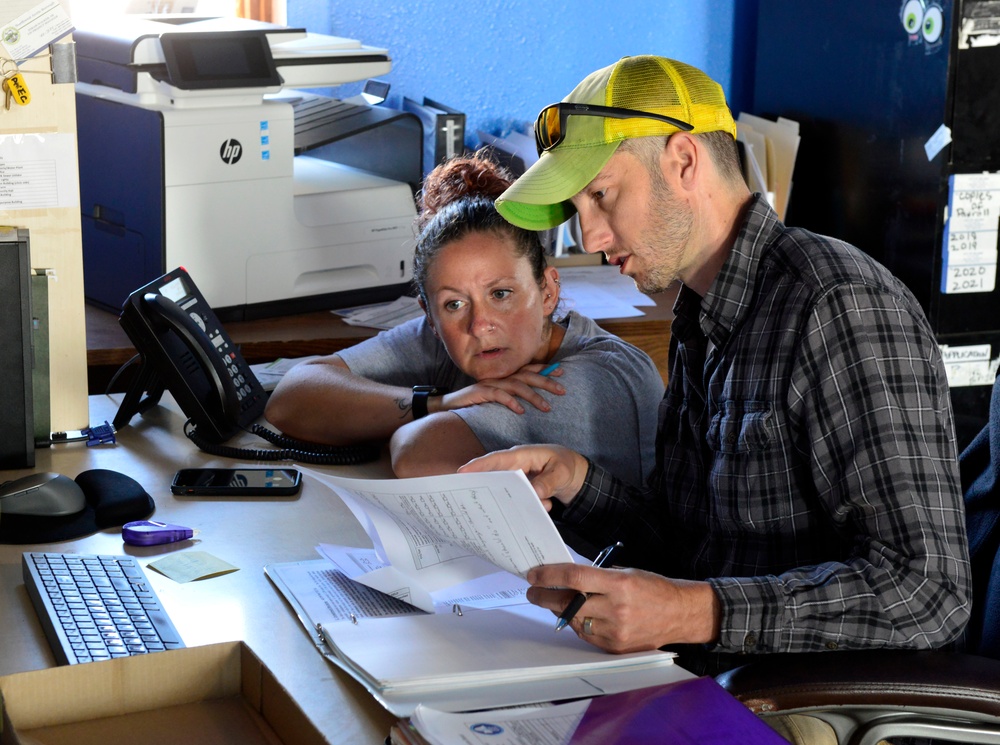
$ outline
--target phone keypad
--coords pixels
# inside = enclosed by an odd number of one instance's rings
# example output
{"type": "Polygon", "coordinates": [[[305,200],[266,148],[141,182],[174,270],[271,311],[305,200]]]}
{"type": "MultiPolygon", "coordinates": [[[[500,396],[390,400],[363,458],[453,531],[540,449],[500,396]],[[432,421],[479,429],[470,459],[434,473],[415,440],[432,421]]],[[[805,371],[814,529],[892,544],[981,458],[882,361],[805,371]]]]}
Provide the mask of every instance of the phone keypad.
{"type": "Polygon", "coordinates": [[[227,350],[228,346],[222,333],[217,330],[209,336],[220,353],[236,394],[236,398],[240,405],[241,411],[246,411],[259,400],[260,394],[254,396],[254,389],[250,381],[255,379],[244,361],[238,356],[236,352],[227,350]],[[242,370],[241,366],[247,368],[242,370]]]}

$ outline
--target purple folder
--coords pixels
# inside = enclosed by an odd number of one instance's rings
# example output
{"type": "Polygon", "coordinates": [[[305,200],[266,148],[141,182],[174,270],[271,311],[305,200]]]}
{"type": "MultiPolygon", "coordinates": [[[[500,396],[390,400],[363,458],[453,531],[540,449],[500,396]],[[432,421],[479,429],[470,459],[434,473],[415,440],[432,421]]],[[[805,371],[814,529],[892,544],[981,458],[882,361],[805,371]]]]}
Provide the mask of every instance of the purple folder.
{"type": "Polygon", "coordinates": [[[702,677],[659,686],[599,697],[592,700],[568,745],[706,745],[739,743],[743,745],[789,745],[786,741],[726,691],[711,677],[702,677]]]}

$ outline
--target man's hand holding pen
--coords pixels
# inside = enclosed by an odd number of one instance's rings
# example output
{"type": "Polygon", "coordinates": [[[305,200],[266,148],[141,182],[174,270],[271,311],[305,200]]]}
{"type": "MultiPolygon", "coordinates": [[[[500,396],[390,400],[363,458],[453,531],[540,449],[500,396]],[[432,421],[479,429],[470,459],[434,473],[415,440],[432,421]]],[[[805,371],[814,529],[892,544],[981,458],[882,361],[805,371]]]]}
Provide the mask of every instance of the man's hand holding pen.
{"type": "Polygon", "coordinates": [[[719,605],[714,591],[707,583],[672,579],[637,569],[602,568],[577,564],[556,564],[537,567],[529,571],[527,578],[531,586],[527,595],[528,601],[561,615],[579,591],[588,597],[569,625],[581,638],[598,647],[616,653],[649,650],[676,643],[709,643],[717,640],[719,624],[719,605]]]}
{"type": "MultiPolygon", "coordinates": [[[[572,621],[588,598],[587,594],[578,591],[571,601],[559,615],[555,630],[560,631],[572,621]]],[[[619,541],[601,551],[592,564],[595,567],[604,567],[612,565],[613,554],[622,547],[622,543],[619,541]]],[[[584,617],[582,628],[584,633],[591,635],[592,617],[584,617]]]]}
{"type": "MultiPolygon", "coordinates": [[[[578,594],[587,597],[569,625],[580,637],[600,648],[617,653],[655,649],[670,644],[716,642],[719,635],[721,609],[717,596],[709,583],[673,579],[642,570],[609,568],[576,564],[555,564],[536,567],[529,571],[527,599],[534,604],[548,609],[558,616],[564,613],[578,594]]],[[[546,508],[550,510],[554,499],[568,506],[579,492],[587,475],[588,460],[566,447],[550,445],[521,445],[477,458],[459,468],[459,472],[478,472],[500,470],[523,470],[546,508]]]]}

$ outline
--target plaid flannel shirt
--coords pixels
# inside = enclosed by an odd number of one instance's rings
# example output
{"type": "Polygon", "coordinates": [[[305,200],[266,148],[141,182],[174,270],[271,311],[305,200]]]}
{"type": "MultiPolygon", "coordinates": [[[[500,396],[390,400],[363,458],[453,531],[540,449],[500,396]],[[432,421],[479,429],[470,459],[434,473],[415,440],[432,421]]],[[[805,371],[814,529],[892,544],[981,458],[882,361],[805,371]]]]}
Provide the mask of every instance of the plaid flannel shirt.
{"type": "Polygon", "coordinates": [[[724,653],[800,652],[839,649],[940,647],[959,636],[968,619],[970,596],[968,553],[952,415],[944,366],[930,326],[912,294],[882,266],[848,244],[783,225],[757,194],[722,271],[704,298],[683,287],[675,308],[669,383],[660,408],[656,467],[645,491],[629,489],[592,465],[583,488],[561,518],[594,542],[623,539],[632,564],[673,577],[709,580],[722,602],[721,635],[713,650],[724,653]]]}

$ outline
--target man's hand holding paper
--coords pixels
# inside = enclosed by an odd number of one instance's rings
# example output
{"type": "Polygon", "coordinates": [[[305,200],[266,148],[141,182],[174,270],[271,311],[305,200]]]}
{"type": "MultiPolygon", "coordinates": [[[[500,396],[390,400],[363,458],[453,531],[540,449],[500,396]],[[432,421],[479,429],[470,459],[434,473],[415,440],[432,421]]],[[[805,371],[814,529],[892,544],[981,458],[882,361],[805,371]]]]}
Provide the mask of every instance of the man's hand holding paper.
{"type": "Polygon", "coordinates": [[[551,501],[555,498],[567,506],[581,489],[587,474],[588,462],[582,455],[562,446],[548,444],[544,445],[524,445],[490,453],[471,461],[460,468],[458,473],[463,473],[520,470],[527,474],[531,485],[547,510],[551,510],[551,501]]]}

